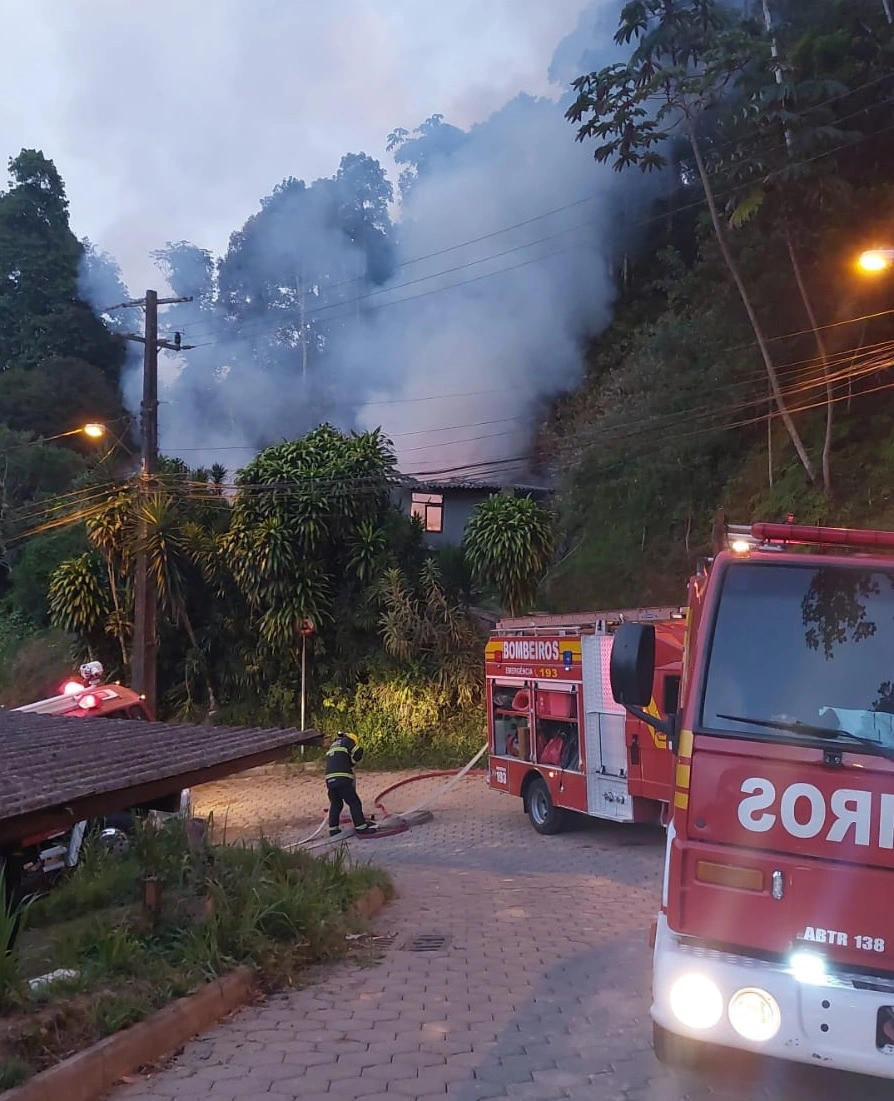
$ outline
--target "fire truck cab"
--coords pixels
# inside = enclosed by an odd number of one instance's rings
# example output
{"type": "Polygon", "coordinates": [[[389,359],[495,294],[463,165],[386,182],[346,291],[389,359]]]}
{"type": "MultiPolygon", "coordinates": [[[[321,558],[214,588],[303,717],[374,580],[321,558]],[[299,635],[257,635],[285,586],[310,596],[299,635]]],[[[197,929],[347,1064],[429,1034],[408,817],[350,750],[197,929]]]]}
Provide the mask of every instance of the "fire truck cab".
{"type": "MultiPolygon", "coordinates": [[[[894,1079],[894,931],[890,925],[894,884],[894,533],[762,523],[728,530],[725,548],[700,566],[689,587],[689,613],[679,709],[669,722],[647,718],[669,735],[676,761],[672,819],[669,825],[660,911],[653,929],[653,1023],[656,1054],[667,1062],[695,1063],[710,1045],[737,1048],[811,1064],[894,1079]]],[[[639,716],[651,698],[657,636],[650,623],[626,623],[616,631],[611,662],[613,694],[639,716]]]]}
{"type": "Polygon", "coordinates": [[[613,634],[622,623],[651,623],[656,631],[657,655],[648,705],[650,714],[660,717],[677,712],[685,616],[679,608],[652,608],[558,616],[536,615],[499,621],[486,646],[486,673],[489,755],[488,783],[493,789],[521,797],[534,830],[545,835],[561,830],[570,812],[622,822],[660,822],[671,798],[673,764],[666,737],[636,717],[628,715],[612,694],[608,674],[613,634]]]}

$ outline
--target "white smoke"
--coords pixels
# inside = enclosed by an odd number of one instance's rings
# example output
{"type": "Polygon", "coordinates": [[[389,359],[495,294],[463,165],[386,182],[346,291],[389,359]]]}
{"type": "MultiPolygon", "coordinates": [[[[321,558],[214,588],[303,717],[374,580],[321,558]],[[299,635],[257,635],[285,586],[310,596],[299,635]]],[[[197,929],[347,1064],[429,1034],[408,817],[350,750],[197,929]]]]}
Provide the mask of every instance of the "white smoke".
{"type": "Polygon", "coordinates": [[[609,321],[613,291],[608,264],[607,216],[615,180],[594,165],[592,151],[573,142],[573,131],[553,101],[518,99],[471,132],[468,142],[444,165],[416,184],[402,213],[399,268],[367,324],[338,349],[343,371],[372,390],[357,419],[362,427],[382,426],[395,442],[401,468],[404,472],[509,475],[523,466],[540,400],[572,387],[580,378],[584,342],[609,321]]]}
{"type": "MultiPolygon", "coordinates": [[[[526,473],[534,427],[549,398],[580,381],[585,343],[609,322],[614,295],[612,268],[620,238],[628,237],[652,185],[594,163],[592,144],[579,144],[564,112],[570,97],[569,84],[579,73],[617,60],[619,51],[612,41],[620,0],[594,0],[555,54],[549,75],[556,89],[556,100],[519,95],[424,166],[398,210],[390,277],[370,276],[370,252],[335,227],[326,211],[327,180],[313,185],[313,203],[301,198],[301,184],[235,235],[240,264],[217,270],[200,249],[184,286],[171,282],[175,294],[195,294],[192,305],[174,307],[161,317],[161,332],[182,331],[185,342],[197,345],[167,370],[159,422],[162,449],[195,465],[219,461],[234,470],[266,444],[301,434],[324,418],[345,429],[380,426],[393,439],[402,471],[423,476],[466,476],[505,481],[526,473]],[[299,284],[313,333],[302,341],[293,331],[299,284]]],[[[136,361],[123,382],[133,408],[139,400],[139,367],[136,361]]],[[[410,128],[420,120],[394,119],[410,128]]]]}

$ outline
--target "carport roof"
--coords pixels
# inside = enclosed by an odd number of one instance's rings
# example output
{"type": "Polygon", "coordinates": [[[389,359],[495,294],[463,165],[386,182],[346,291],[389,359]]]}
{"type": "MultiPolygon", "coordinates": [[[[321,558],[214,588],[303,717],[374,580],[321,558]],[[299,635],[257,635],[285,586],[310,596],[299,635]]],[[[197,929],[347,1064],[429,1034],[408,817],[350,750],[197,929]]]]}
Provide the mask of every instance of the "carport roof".
{"type": "Polygon", "coordinates": [[[287,757],[293,746],[321,740],[322,735],[315,731],[257,729],[145,722],[110,718],[71,718],[0,710],[0,844],[7,844],[48,829],[64,828],[81,819],[111,813],[193,786],[287,757]]]}

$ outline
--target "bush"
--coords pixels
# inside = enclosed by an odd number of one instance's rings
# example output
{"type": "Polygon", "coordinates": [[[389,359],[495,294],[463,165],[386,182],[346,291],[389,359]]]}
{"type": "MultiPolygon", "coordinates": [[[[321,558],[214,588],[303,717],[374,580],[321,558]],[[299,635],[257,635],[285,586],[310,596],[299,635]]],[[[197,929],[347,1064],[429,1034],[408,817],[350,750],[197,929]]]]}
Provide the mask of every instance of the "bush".
{"type": "Polygon", "coordinates": [[[380,768],[421,767],[449,768],[462,766],[480,749],[487,736],[484,709],[473,707],[460,711],[446,708],[436,690],[427,682],[390,679],[372,681],[358,686],[352,697],[336,696],[325,699],[319,726],[325,733],[333,734],[340,729],[356,732],[367,754],[363,763],[380,768]]]}
{"type": "Polygon", "coordinates": [[[257,971],[268,989],[289,983],[300,968],[345,952],[349,906],[375,885],[390,895],[388,875],[373,868],[352,866],[344,848],[325,859],[288,851],[264,840],[255,847],[220,845],[198,850],[189,846],[184,822],[176,819],[159,828],[140,823],[130,851],[122,859],[92,846],[85,859],[59,887],[32,906],[34,921],[20,944],[24,964],[0,953],[0,996],[7,992],[6,1010],[15,1009],[0,1028],[0,1090],[67,1054],[139,1021],[167,1002],[244,963],[257,971]],[[163,906],[152,918],[138,904],[141,881],[149,875],[161,879],[163,906]],[[21,978],[61,968],[76,970],[77,975],[30,991],[21,978]],[[52,1034],[45,1028],[52,1016],[52,1034]]]}

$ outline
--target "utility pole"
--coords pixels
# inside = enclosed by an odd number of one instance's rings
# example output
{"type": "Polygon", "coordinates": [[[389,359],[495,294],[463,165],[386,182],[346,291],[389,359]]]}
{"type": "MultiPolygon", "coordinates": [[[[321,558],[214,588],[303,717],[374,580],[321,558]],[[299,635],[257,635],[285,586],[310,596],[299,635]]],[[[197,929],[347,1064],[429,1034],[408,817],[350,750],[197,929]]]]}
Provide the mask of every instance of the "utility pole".
{"type": "MultiPolygon", "coordinates": [[[[141,463],[139,486],[141,501],[145,504],[155,487],[158,462],[158,351],[162,348],[174,351],[189,350],[192,346],[182,344],[178,332],[173,342],[158,339],[158,305],[189,303],[193,296],[159,299],[155,290],[147,290],[144,299],[125,302],[109,309],[140,307],[145,308],[145,326],[143,335],[124,333],[125,339],[144,344],[143,389],[141,405],[141,463]]],[[[138,527],[138,539],[134,585],[134,626],[131,660],[132,688],[144,696],[151,713],[156,714],[157,692],[157,593],[153,578],[150,573],[146,546],[147,536],[146,518],[142,509],[138,527]]]]}

